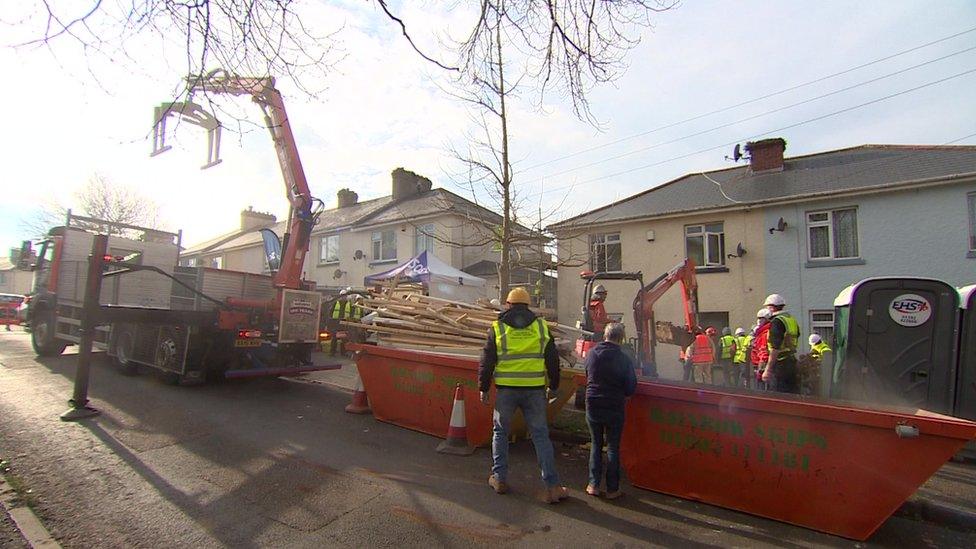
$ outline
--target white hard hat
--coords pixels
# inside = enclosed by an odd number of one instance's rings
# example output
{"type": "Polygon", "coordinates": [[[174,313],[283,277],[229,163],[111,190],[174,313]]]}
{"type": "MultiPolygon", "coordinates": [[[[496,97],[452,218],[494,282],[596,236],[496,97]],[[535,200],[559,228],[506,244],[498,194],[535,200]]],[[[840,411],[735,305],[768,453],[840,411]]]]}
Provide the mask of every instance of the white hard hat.
{"type": "Polygon", "coordinates": [[[738,327],[735,331],[735,335],[737,336],[741,336],[745,334],[747,332],[742,327],[738,327]]]}
{"type": "Polygon", "coordinates": [[[348,294],[348,290],[346,289],[342,289],[339,293],[340,296],[344,296],[348,294]]]}
{"type": "Polygon", "coordinates": [[[822,338],[817,334],[811,334],[808,341],[811,346],[818,344],[822,341],[822,338]]]}
{"type": "Polygon", "coordinates": [[[607,291],[605,287],[601,284],[597,284],[593,289],[593,293],[595,294],[602,293],[607,293],[607,291]]]}
{"type": "Polygon", "coordinates": [[[779,294],[769,294],[764,302],[764,306],[770,306],[768,305],[779,306],[784,306],[786,303],[783,297],[779,294]]]}
{"type": "Polygon", "coordinates": [[[765,308],[761,308],[763,309],[758,310],[756,316],[758,318],[768,319],[772,316],[770,311],[765,308]]]}

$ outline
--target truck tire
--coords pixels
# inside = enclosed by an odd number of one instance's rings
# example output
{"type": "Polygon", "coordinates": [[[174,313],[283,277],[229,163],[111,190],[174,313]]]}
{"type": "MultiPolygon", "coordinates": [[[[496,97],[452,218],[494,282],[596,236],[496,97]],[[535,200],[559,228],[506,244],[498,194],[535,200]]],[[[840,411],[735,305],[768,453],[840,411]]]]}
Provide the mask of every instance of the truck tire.
{"type": "Polygon", "coordinates": [[[52,357],[61,355],[68,344],[64,341],[58,340],[55,336],[54,319],[53,315],[46,312],[42,312],[34,317],[31,327],[31,340],[33,349],[38,356],[45,357],[52,357]]]}
{"type": "Polygon", "coordinates": [[[134,337],[130,332],[126,331],[120,334],[116,342],[114,361],[115,364],[123,375],[134,375],[138,373],[138,364],[132,360],[134,353],[134,337]]]}

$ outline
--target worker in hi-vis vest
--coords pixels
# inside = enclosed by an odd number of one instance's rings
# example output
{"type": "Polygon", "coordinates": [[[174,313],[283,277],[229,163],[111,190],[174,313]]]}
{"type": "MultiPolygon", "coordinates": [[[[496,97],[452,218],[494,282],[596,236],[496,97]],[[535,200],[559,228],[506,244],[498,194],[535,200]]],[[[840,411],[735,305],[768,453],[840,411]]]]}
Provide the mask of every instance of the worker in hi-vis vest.
{"type": "Polygon", "coordinates": [[[773,391],[789,393],[799,393],[800,387],[796,356],[796,352],[799,335],[799,327],[797,322],[785,309],[785,300],[780,294],[770,294],[764,302],[764,306],[768,308],[772,314],[767,343],[769,351],[769,359],[762,380],[772,384],[773,391]]]}
{"type": "Polygon", "coordinates": [[[826,352],[831,352],[831,349],[826,342],[823,342],[821,336],[817,334],[810,334],[808,341],[811,347],[810,356],[818,361],[822,361],[823,355],[826,352]]]}
{"type": "Polygon", "coordinates": [[[723,376],[723,381],[726,386],[732,385],[733,371],[733,359],[736,352],[736,342],[729,327],[722,328],[722,335],[719,341],[720,354],[717,363],[717,367],[722,370],[723,376]]]}
{"type": "Polygon", "coordinates": [[[329,319],[327,323],[327,330],[330,334],[331,339],[330,348],[330,355],[335,356],[337,348],[341,344],[340,354],[345,354],[345,345],[339,341],[338,333],[342,328],[339,321],[354,321],[358,322],[362,317],[362,309],[353,302],[355,296],[350,294],[349,289],[344,289],[339,292],[339,297],[334,301],[329,319]]]}
{"type": "Polygon", "coordinates": [[[548,503],[556,503],[568,497],[568,490],[560,485],[555,466],[554,448],[549,438],[547,419],[547,389],[554,393],[558,388],[560,379],[559,358],[547,322],[529,309],[530,296],[524,288],[514,288],[507,296],[505,308],[488,332],[479,367],[479,383],[480,399],[483,404],[489,403],[489,390],[493,381],[496,388],[493,417],[492,471],[487,483],[499,494],[507,493],[509,431],[512,418],[517,409],[521,409],[533,443],[546,488],[545,499],[548,503]]]}
{"type": "Polygon", "coordinates": [[[748,366],[748,354],[752,339],[752,336],[745,331],[742,327],[738,327],[735,331],[736,349],[733,359],[733,385],[740,387],[750,387],[751,370],[748,366]]]}

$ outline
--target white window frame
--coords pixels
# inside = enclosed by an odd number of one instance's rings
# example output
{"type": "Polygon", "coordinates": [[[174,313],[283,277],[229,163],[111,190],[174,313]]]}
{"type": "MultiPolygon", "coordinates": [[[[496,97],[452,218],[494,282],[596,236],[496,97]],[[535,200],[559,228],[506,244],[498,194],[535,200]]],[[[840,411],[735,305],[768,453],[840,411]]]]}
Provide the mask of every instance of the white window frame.
{"type": "Polygon", "coordinates": [[[210,258],[209,262],[211,268],[220,269],[224,268],[224,256],[217,256],[210,258]]]}
{"type": "Polygon", "coordinates": [[[396,231],[393,229],[385,229],[387,230],[373,231],[371,237],[371,256],[373,262],[390,261],[395,261],[397,257],[396,250],[396,231]],[[384,248],[383,243],[383,235],[388,233],[391,237],[390,247],[392,250],[392,257],[385,256],[383,252],[384,248]]]}
{"type": "Polygon", "coordinates": [[[808,259],[812,261],[824,261],[854,259],[860,259],[859,231],[857,225],[857,207],[844,207],[842,208],[835,208],[828,210],[819,210],[806,212],[807,238],[807,245],[808,259]],[[835,235],[834,216],[835,212],[853,210],[855,223],[854,245],[856,250],[856,254],[852,256],[837,257],[835,247],[835,235]],[[812,255],[813,247],[812,229],[822,227],[827,227],[828,255],[815,257],[812,255]],[[812,216],[825,216],[825,219],[811,221],[812,216]]]}
{"type": "Polygon", "coordinates": [[[189,257],[184,260],[184,265],[187,267],[196,267],[198,263],[198,258],[196,257],[189,257]]]}
{"type": "Polygon", "coordinates": [[[426,250],[433,253],[436,240],[434,239],[435,229],[435,225],[432,223],[421,225],[416,227],[415,247],[415,254],[418,254],[426,250]]]}
{"type": "Polygon", "coordinates": [[[325,235],[321,237],[319,251],[319,263],[322,264],[340,263],[339,254],[339,234],[334,234],[332,235],[325,235]],[[334,242],[334,257],[329,257],[329,242],[334,242]]]}
{"type": "Polygon", "coordinates": [[[810,333],[817,333],[828,345],[832,345],[834,331],[835,313],[833,310],[809,310],[809,319],[810,333]]]}
{"type": "Polygon", "coordinates": [[[684,226],[684,232],[686,252],[686,257],[690,257],[688,250],[688,236],[702,236],[702,252],[703,264],[696,265],[696,269],[719,268],[726,266],[726,260],[724,232],[724,221],[711,222],[684,226]],[[709,260],[712,245],[710,237],[716,237],[718,241],[718,262],[713,262],[709,260]],[[721,230],[709,230],[708,227],[712,227],[717,225],[720,226],[721,230]]]}
{"type": "Polygon", "coordinates": [[[603,263],[606,267],[605,272],[622,272],[622,245],[620,232],[602,233],[593,234],[589,237],[591,257],[590,265],[592,271],[599,271],[600,261],[597,259],[602,255],[603,263]],[[611,246],[617,246],[619,250],[617,258],[620,264],[614,266],[610,265],[610,261],[611,255],[607,252],[611,246]],[[615,269],[610,267],[617,267],[615,269]]]}
{"type": "Polygon", "coordinates": [[[969,252],[976,252],[976,192],[967,193],[967,198],[969,221],[969,252]]]}

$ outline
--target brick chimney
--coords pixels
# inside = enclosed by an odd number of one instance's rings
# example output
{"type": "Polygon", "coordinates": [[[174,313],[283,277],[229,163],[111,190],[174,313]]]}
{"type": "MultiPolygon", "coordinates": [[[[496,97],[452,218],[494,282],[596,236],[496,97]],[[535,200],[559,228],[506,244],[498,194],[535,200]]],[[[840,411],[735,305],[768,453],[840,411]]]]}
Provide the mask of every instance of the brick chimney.
{"type": "Polygon", "coordinates": [[[782,171],[784,166],[784,154],[786,145],[786,141],[781,138],[771,138],[747,143],[745,147],[750,156],[750,166],[753,173],[757,173],[778,171],[782,171]]]}
{"type": "Polygon", "coordinates": [[[432,184],[430,180],[411,171],[406,170],[401,167],[392,171],[392,196],[394,200],[401,200],[428,191],[432,188],[432,184]]]}
{"type": "Polygon", "coordinates": [[[253,207],[249,206],[247,210],[242,210],[240,215],[241,225],[241,231],[244,231],[271,226],[276,222],[276,217],[272,214],[253,210],[253,207]]]}
{"type": "Polygon", "coordinates": [[[354,205],[358,203],[358,194],[355,192],[347,188],[342,188],[337,193],[337,207],[341,209],[354,205]]]}

